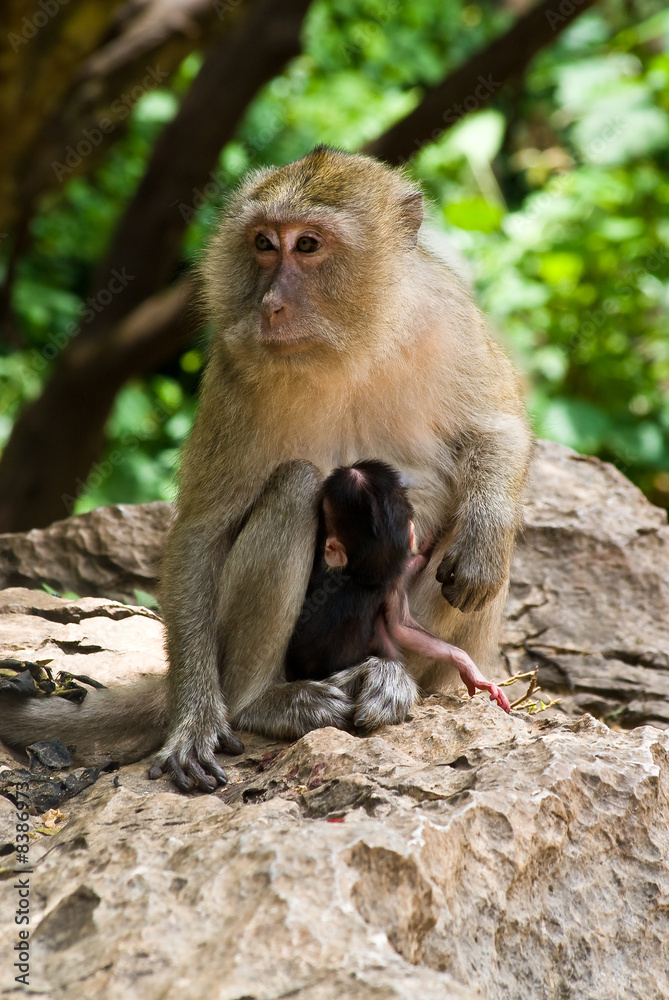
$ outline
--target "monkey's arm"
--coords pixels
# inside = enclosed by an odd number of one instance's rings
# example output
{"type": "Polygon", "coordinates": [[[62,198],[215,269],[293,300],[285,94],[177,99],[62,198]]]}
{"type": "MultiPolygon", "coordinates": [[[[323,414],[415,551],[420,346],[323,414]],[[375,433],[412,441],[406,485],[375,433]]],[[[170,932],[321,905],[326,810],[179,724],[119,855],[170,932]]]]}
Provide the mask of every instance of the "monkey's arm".
{"type": "Polygon", "coordinates": [[[405,590],[397,590],[389,597],[384,614],[378,626],[378,630],[391,649],[396,646],[406,653],[412,652],[428,659],[441,661],[456,668],[467,688],[469,695],[473,696],[477,689],[489,691],[491,697],[505,712],[510,713],[510,705],[506,696],[498,686],[486,679],[473,661],[465,651],[438,638],[425,629],[411,617],[405,590]]]}
{"type": "Polygon", "coordinates": [[[456,512],[449,527],[451,543],[437,570],[436,577],[442,585],[442,594],[449,604],[463,612],[477,612],[507,584],[515,537],[522,517],[522,498],[529,461],[531,440],[523,415],[501,414],[494,418],[499,426],[485,431],[471,431],[460,439],[456,486],[456,512]]]}
{"type": "Polygon", "coordinates": [[[465,651],[434,636],[423,629],[413,620],[410,624],[395,624],[390,633],[392,638],[403,651],[416,653],[428,659],[438,660],[453,666],[457,669],[471,697],[479,689],[488,691],[491,697],[506,713],[510,712],[510,705],[503,691],[496,685],[485,678],[465,651]]]}

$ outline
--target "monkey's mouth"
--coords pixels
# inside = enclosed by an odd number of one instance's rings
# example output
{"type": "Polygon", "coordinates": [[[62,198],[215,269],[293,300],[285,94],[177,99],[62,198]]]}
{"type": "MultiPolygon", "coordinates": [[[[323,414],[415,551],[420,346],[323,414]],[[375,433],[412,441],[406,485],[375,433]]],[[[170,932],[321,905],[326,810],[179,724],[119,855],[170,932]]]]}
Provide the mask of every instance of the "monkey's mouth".
{"type": "Polygon", "coordinates": [[[313,344],[313,339],[308,336],[282,334],[275,330],[261,335],[260,342],[270,354],[283,357],[288,356],[308,350],[313,344]]]}

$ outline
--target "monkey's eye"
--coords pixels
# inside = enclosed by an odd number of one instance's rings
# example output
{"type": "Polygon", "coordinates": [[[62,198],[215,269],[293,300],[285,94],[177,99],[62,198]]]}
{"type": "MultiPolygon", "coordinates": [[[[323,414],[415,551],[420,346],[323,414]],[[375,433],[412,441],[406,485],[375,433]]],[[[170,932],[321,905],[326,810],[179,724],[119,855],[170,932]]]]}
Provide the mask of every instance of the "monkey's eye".
{"type": "Polygon", "coordinates": [[[270,251],[274,249],[273,245],[269,239],[262,234],[257,234],[255,241],[255,245],[256,249],[262,252],[270,251]]]}
{"type": "Polygon", "coordinates": [[[296,243],[296,248],[299,252],[308,254],[316,252],[321,246],[320,242],[314,238],[309,236],[301,236],[296,243]]]}

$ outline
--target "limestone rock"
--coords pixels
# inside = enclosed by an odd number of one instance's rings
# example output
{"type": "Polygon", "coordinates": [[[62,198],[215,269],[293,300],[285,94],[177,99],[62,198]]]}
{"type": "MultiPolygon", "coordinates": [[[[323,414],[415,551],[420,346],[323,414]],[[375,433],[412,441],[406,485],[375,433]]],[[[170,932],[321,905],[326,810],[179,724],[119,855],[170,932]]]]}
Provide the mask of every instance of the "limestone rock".
{"type": "MultiPolygon", "coordinates": [[[[167,780],[148,782],[146,761],[102,776],[97,783],[31,822],[31,995],[50,1000],[278,1000],[292,995],[303,1000],[586,1000],[665,1000],[669,993],[669,733],[648,726],[618,733],[587,716],[565,722],[514,712],[507,716],[484,696],[464,700],[445,695],[428,699],[408,722],[364,738],[331,729],[319,730],[290,745],[242,733],[247,749],[240,758],[222,758],[230,783],[213,796],[179,796],[167,780]]],[[[15,587],[0,593],[0,655],[50,661],[50,666],[117,684],[164,668],[160,620],[153,611],[95,597],[73,601],[15,587]]],[[[573,601],[578,641],[603,637],[578,609],[581,592],[571,578],[581,550],[571,548],[579,535],[539,500],[532,500],[527,515],[538,524],[536,549],[519,550],[520,569],[514,628],[528,615],[551,613],[545,634],[566,641],[569,623],[560,619],[558,600],[573,601]]],[[[0,942],[6,955],[15,941],[16,874],[16,810],[6,795],[0,797],[0,942]]],[[[644,573],[635,539],[619,523],[619,549],[644,573]]],[[[19,995],[11,963],[1,963],[1,995],[19,995]]],[[[0,775],[20,766],[11,754],[0,754],[0,775]]],[[[661,642],[663,621],[645,631],[661,642]]],[[[521,657],[522,646],[509,640],[509,656],[521,657]]],[[[556,454],[557,473],[568,456],[556,454]]]]}
{"type": "Polygon", "coordinates": [[[0,588],[17,587],[40,587],[45,583],[58,593],[71,592],[79,596],[98,596],[132,603],[136,602],[135,590],[155,592],[159,556],[164,536],[173,515],[172,505],[163,502],[135,505],[115,505],[101,508],[57,522],[44,529],[36,529],[23,533],[0,534],[0,588]]]}
{"type": "MultiPolygon", "coordinates": [[[[147,782],[144,764],[125,768],[64,804],[68,824],[55,838],[40,837],[31,844],[33,902],[31,984],[34,995],[56,1000],[221,1000],[299,998],[303,1000],[553,1000],[558,997],[580,1000],[665,1000],[669,993],[669,734],[648,727],[617,734],[588,716],[574,722],[541,721],[517,712],[507,716],[481,696],[467,701],[443,695],[429,699],[409,722],[364,739],[331,729],[315,731],[289,747],[249,735],[245,755],[226,761],[230,784],[213,796],[175,794],[167,781],[147,782]]],[[[3,914],[13,911],[13,879],[0,882],[3,914]]]]}
{"type": "Polygon", "coordinates": [[[503,647],[511,673],[538,665],[543,689],[557,692],[562,696],[561,708],[573,715],[584,711],[626,727],[648,722],[663,728],[669,726],[669,530],[666,512],[650,504],[639,490],[612,465],[580,455],[558,445],[541,442],[528,492],[524,532],[518,544],[514,562],[503,647]]]}
{"type": "Polygon", "coordinates": [[[156,613],[144,607],[128,605],[100,598],[83,598],[77,601],[58,598],[41,591],[33,591],[22,588],[0,589],[0,659],[10,658],[45,663],[54,672],[66,670],[73,674],[87,674],[106,686],[119,686],[141,677],[164,673],[166,669],[162,622],[156,613]]]}

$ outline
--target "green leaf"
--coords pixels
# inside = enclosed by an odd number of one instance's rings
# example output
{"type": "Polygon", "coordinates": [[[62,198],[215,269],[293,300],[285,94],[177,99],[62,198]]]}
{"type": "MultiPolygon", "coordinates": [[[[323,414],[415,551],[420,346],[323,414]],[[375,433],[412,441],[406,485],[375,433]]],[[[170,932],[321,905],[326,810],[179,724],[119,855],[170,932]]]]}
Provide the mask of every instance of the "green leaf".
{"type": "Polygon", "coordinates": [[[444,213],[449,222],[458,227],[465,230],[478,230],[484,232],[492,232],[499,229],[500,223],[504,213],[500,206],[488,203],[482,198],[473,198],[445,206],[444,213]]]}
{"type": "Polygon", "coordinates": [[[540,261],[539,273],[552,286],[565,285],[574,286],[578,281],[582,273],[584,265],[581,256],[575,253],[563,251],[544,254],[540,261]]]}
{"type": "Polygon", "coordinates": [[[585,401],[558,397],[549,401],[541,421],[540,434],[584,453],[595,453],[601,448],[611,427],[611,418],[600,409],[585,401]]]}

